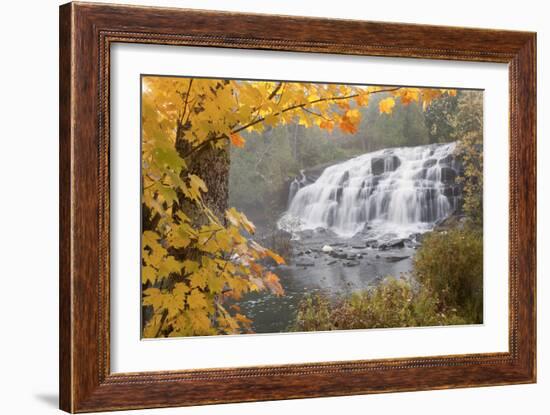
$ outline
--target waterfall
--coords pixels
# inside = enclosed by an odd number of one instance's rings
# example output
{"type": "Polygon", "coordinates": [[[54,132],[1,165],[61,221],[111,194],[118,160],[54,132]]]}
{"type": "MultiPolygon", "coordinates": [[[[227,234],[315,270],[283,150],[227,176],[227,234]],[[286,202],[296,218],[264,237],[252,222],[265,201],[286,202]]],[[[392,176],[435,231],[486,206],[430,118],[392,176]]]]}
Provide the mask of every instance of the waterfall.
{"type": "Polygon", "coordinates": [[[295,178],[294,178],[289,187],[288,206],[290,208],[290,204],[295,196],[299,189],[307,184],[307,179],[305,175],[304,170],[300,170],[300,176],[295,178]]]}
{"type": "Polygon", "coordinates": [[[331,230],[341,236],[348,237],[368,230],[369,236],[380,237],[385,234],[402,237],[418,232],[424,232],[432,228],[436,222],[447,217],[460,206],[461,190],[454,180],[462,167],[453,155],[456,143],[387,149],[365,154],[326,168],[314,182],[305,185],[303,171],[290,187],[288,210],[279,221],[279,227],[291,231],[322,228],[331,230]],[[290,223],[293,229],[288,229],[290,223]]]}

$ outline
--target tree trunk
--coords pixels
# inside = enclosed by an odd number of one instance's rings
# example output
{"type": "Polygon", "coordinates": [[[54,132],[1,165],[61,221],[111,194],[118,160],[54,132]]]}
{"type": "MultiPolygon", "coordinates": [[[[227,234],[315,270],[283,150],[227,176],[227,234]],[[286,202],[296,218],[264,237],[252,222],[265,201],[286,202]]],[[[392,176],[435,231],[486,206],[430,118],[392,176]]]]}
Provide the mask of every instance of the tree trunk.
{"type": "MultiPolygon", "coordinates": [[[[219,218],[223,221],[224,213],[228,207],[229,189],[229,168],[230,164],[229,151],[229,147],[227,142],[222,149],[215,149],[210,146],[205,147],[195,152],[185,160],[187,164],[187,170],[184,171],[184,175],[193,174],[198,176],[203,180],[209,190],[203,194],[203,201],[214,213],[219,218]]],[[[202,221],[198,210],[193,203],[190,203],[183,194],[179,195],[180,209],[188,216],[194,220],[202,221]]],[[[182,156],[190,151],[191,147],[189,143],[185,138],[185,130],[182,126],[178,126],[176,145],[177,152],[182,156]]]]}

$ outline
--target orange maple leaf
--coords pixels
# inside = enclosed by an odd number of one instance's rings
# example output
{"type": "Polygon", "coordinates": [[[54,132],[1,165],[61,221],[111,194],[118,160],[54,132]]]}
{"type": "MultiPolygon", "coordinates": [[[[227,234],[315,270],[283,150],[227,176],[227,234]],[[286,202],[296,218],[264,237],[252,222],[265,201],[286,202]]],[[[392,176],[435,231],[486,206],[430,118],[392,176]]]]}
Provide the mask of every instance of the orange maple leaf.
{"type": "Polygon", "coordinates": [[[243,148],[246,142],[246,141],[241,135],[236,133],[231,133],[230,136],[231,143],[237,147],[242,148],[243,148]]]}

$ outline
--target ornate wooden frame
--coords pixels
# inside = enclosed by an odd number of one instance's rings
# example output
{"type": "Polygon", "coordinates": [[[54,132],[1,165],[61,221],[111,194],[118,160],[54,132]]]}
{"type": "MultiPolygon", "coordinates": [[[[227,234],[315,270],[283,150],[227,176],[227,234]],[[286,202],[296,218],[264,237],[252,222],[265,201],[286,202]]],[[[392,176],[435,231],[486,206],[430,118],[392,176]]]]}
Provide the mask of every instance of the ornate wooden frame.
{"type": "Polygon", "coordinates": [[[70,412],[177,406],[229,402],[298,398],[535,382],[536,376],[536,96],[536,33],[342,20],[79,3],[70,3],[60,7],[60,408],[70,412]],[[203,46],[226,48],[275,50],[509,63],[510,94],[510,235],[509,352],[397,359],[297,364],[277,366],[136,373],[110,373],[109,341],[109,67],[110,45],[115,42],[203,46]],[[339,32],[337,40],[330,34],[339,32]]]}

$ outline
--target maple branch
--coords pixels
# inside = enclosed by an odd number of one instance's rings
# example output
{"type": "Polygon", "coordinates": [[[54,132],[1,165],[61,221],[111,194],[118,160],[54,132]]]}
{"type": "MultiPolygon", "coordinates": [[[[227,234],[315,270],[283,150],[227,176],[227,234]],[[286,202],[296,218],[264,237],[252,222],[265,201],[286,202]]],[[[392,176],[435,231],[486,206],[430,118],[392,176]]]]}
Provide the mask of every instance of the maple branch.
{"type": "Polygon", "coordinates": [[[189,95],[190,91],[193,81],[194,78],[190,78],[188,87],[185,98],[184,107],[182,114],[180,118],[180,124],[182,121],[186,114],[189,100],[189,95]]]}
{"type": "MultiPolygon", "coordinates": [[[[277,116],[292,110],[304,107],[322,102],[344,100],[345,100],[354,98],[362,94],[355,93],[350,95],[333,97],[324,98],[320,98],[315,100],[304,102],[306,103],[292,105],[276,113],[270,115],[277,116]]],[[[265,117],[261,117],[247,124],[232,131],[231,134],[235,134],[240,132],[265,120],[265,117]]],[[[364,95],[368,95],[376,93],[389,92],[396,91],[402,87],[396,87],[394,88],[390,88],[373,91],[367,91],[364,95]]]]}
{"type": "MultiPolygon", "coordinates": [[[[354,98],[362,94],[357,93],[355,94],[341,96],[321,98],[303,103],[292,105],[280,111],[269,115],[277,116],[290,111],[312,105],[322,102],[345,100],[354,98]]],[[[183,155],[183,159],[200,150],[210,143],[224,139],[230,138],[226,134],[212,137],[206,140],[183,155]]],[[[231,134],[236,134],[253,126],[261,122],[265,121],[265,117],[262,116],[242,126],[231,131],[231,134]]],[[[392,92],[401,89],[401,87],[396,87],[392,88],[389,88],[372,91],[367,91],[362,95],[370,95],[375,93],[392,92]]]]}
{"type": "Polygon", "coordinates": [[[281,102],[283,95],[285,91],[286,84],[285,82],[282,86],[282,89],[278,99],[277,104],[279,104],[281,102]]]}
{"type": "Polygon", "coordinates": [[[321,118],[327,121],[333,121],[329,118],[325,117],[321,114],[315,112],[307,109],[305,107],[301,109],[306,112],[321,118]]]}
{"type": "Polygon", "coordinates": [[[199,151],[210,143],[224,139],[228,139],[228,138],[225,134],[221,136],[214,136],[202,142],[202,143],[195,147],[191,149],[186,153],[182,156],[182,158],[186,158],[196,152],[199,151]]]}
{"type": "Polygon", "coordinates": [[[166,309],[165,309],[162,314],[158,329],[154,337],[157,338],[158,338],[162,331],[163,326],[166,320],[168,314],[168,310],[166,309]]]}
{"type": "Polygon", "coordinates": [[[268,97],[268,100],[270,100],[276,95],[283,85],[283,82],[279,82],[278,84],[268,97]]]}

